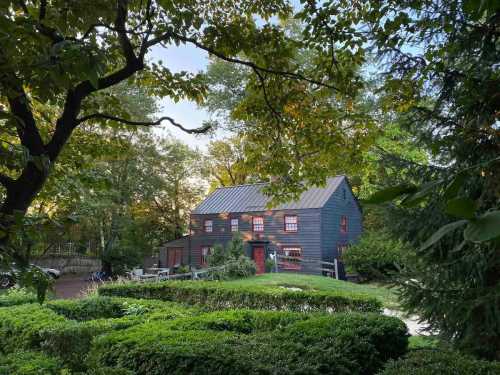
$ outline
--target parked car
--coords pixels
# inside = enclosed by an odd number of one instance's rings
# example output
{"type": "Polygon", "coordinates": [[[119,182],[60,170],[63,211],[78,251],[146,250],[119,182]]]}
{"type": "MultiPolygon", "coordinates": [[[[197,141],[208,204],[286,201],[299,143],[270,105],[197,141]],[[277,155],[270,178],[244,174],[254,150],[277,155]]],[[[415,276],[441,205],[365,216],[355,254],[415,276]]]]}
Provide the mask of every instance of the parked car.
{"type": "MultiPolygon", "coordinates": [[[[14,264],[11,269],[7,270],[0,271],[0,288],[3,289],[9,288],[15,285],[17,277],[19,270],[14,264]]],[[[61,271],[56,269],[50,268],[41,267],[32,264],[29,266],[39,269],[52,279],[56,279],[60,277],[61,271]]]]}

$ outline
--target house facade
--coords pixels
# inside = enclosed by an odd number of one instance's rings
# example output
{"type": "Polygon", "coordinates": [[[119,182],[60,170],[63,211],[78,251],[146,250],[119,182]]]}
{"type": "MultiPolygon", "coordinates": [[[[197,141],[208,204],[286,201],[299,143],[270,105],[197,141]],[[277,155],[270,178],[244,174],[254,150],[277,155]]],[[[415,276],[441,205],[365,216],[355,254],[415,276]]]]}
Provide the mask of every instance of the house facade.
{"type": "MultiPolygon", "coordinates": [[[[358,203],[345,176],[337,176],[329,179],[324,187],[314,187],[303,193],[297,201],[283,204],[271,209],[266,208],[269,198],[262,193],[263,184],[253,184],[219,188],[211,194],[192,212],[190,222],[191,234],[176,240],[164,244],[160,252],[160,264],[169,267],[184,264],[199,268],[205,267],[212,248],[217,244],[226,245],[236,233],[243,238],[246,254],[255,261],[259,273],[264,272],[266,259],[274,253],[293,258],[313,259],[333,262],[348,245],[356,241],[362,232],[362,213],[358,203]]],[[[308,273],[322,273],[317,268],[309,269],[306,262],[294,266],[293,262],[288,264],[288,268],[308,273]]]]}

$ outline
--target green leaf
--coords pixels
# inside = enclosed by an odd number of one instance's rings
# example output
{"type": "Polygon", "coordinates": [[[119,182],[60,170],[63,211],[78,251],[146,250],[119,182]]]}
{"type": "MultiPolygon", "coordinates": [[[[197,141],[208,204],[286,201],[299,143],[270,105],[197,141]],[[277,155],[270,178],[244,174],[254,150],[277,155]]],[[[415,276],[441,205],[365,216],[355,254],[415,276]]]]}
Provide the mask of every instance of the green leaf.
{"type": "Polygon", "coordinates": [[[456,197],[461,187],[462,187],[465,182],[467,175],[463,172],[459,173],[455,177],[446,188],[443,197],[448,200],[449,199],[456,197]]]}
{"type": "Polygon", "coordinates": [[[413,185],[403,184],[405,185],[399,185],[382,190],[379,191],[373,194],[372,196],[365,200],[365,203],[372,204],[377,204],[393,200],[405,194],[413,193],[417,191],[417,187],[413,185]]]}
{"type": "Polygon", "coordinates": [[[442,183],[442,180],[439,180],[439,181],[426,184],[420,187],[418,191],[417,191],[413,194],[409,195],[405,198],[402,200],[401,204],[407,207],[412,207],[416,205],[425,199],[429,194],[433,192],[436,187],[442,183]]]}
{"type": "Polygon", "coordinates": [[[464,238],[469,241],[474,242],[481,242],[488,241],[500,236],[500,211],[497,210],[486,213],[477,219],[469,222],[469,224],[466,228],[464,232],[464,238]]]}
{"type": "Polygon", "coordinates": [[[422,251],[428,248],[433,245],[440,240],[446,235],[451,232],[464,225],[469,222],[466,220],[458,220],[460,221],[453,222],[445,225],[440,228],[426,241],[424,243],[420,248],[419,251],[422,251]]]}
{"type": "Polygon", "coordinates": [[[455,198],[447,202],[447,206],[445,210],[446,213],[453,216],[466,219],[473,219],[475,215],[475,202],[468,198],[455,198]]]}

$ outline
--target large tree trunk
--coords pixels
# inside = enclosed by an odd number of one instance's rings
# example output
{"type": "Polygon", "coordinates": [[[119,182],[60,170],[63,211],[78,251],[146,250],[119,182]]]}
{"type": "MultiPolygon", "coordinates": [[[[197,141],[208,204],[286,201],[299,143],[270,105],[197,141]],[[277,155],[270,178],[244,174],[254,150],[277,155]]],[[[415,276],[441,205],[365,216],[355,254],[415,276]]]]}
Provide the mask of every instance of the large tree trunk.
{"type": "Polygon", "coordinates": [[[0,247],[3,253],[7,252],[7,254],[13,257],[15,261],[25,264],[29,262],[26,254],[13,251],[9,251],[8,243],[12,231],[17,222],[15,216],[24,217],[31,204],[41,189],[47,178],[47,173],[37,168],[31,161],[25,168],[19,178],[11,183],[7,189],[6,196],[0,207],[0,227],[4,233],[0,238],[0,247]]]}

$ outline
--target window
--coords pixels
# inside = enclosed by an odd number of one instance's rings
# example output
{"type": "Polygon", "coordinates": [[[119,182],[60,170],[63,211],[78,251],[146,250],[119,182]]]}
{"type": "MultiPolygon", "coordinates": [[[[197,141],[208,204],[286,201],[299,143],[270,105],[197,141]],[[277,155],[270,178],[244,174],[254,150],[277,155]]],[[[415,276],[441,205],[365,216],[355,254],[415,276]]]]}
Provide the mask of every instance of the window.
{"type": "Polygon", "coordinates": [[[284,218],[284,228],[285,232],[297,232],[298,228],[298,220],[296,215],[285,215],[284,218]]]}
{"type": "Polygon", "coordinates": [[[201,248],[201,258],[200,263],[202,267],[204,267],[208,265],[208,257],[212,252],[212,248],[208,246],[204,246],[202,247],[201,248]]]}
{"type": "Polygon", "coordinates": [[[253,231],[256,232],[264,232],[264,218],[261,216],[257,216],[252,218],[252,223],[253,231]]]}
{"type": "Polygon", "coordinates": [[[238,229],[239,222],[238,218],[234,218],[230,220],[230,226],[231,232],[238,232],[239,228],[238,229]]]}
{"type": "Polygon", "coordinates": [[[301,270],[301,264],[302,256],[300,247],[292,246],[287,246],[281,248],[278,252],[278,263],[282,270],[301,270]]]}
{"type": "Polygon", "coordinates": [[[341,233],[347,233],[347,229],[348,221],[347,216],[341,216],[340,229],[341,233]]]}
{"type": "Polygon", "coordinates": [[[205,220],[204,223],[204,231],[207,232],[213,232],[213,221],[211,220],[205,220]]]}

